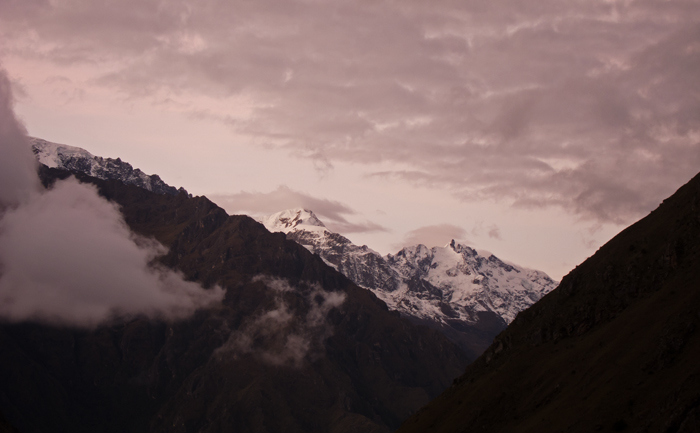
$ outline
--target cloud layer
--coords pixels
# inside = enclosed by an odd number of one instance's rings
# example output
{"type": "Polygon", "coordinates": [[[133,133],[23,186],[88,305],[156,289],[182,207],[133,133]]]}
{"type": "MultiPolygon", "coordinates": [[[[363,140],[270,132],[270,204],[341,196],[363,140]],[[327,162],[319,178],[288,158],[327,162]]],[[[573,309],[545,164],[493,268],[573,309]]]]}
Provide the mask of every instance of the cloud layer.
{"type": "Polygon", "coordinates": [[[51,190],[41,190],[36,171],[36,165],[23,129],[13,114],[8,77],[0,70],[0,147],[2,151],[0,194],[0,319],[12,321],[37,321],[60,325],[90,327],[113,320],[128,318],[137,315],[173,319],[185,317],[198,308],[223,299],[223,289],[216,287],[206,291],[194,283],[185,281],[178,273],[156,266],[155,258],[167,252],[157,241],[137,236],[130,231],[116,205],[100,197],[93,186],[82,184],[73,178],[57,182],[51,190]]]}
{"type": "Polygon", "coordinates": [[[700,6],[695,0],[577,1],[544,0],[535,4],[515,1],[441,0],[427,4],[418,0],[362,2],[345,0],[328,2],[302,0],[249,2],[216,0],[167,2],[134,0],[96,2],[89,0],[32,1],[0,3],[2,53],[19,58],[46,59],[58,67],[88,67],[97,72],[80,85],[106,88],[199,118],[217,119],[259,145],[285,148],[297,156],[313,159],[321,170],[332,169],[334,161],[390,166],[371,173],[377,180],[392,180],[448,190],[461,200],[501,200],[523,207],[558,206],[584,218],[605,222],[626,222],[649,210],[697,171],[700,159],[700,6]]]}

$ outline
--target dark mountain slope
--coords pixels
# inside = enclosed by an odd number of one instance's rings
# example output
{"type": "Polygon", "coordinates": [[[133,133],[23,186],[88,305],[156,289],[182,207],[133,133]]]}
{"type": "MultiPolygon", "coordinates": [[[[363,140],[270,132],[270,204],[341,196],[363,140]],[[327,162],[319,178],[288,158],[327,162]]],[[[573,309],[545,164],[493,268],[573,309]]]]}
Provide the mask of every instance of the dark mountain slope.
{"type": "MultiPolygon", "coordinates": [[[[228,290],[222,305],[197,312],[192,318],[174,323],[138,318],[89,331],[50,327],[37,324],[0,324],[0,413],[21,432],[326,432],[384,432],[397,427],[410,413],[440,393],[467,364],[462,352],[437,332],[415,326],[392,313],[371,292],[361,289],[296,243],[286,240],[283,234],[270,234],[262,225],[245,216],[230,216],[204,197],[160,195],[115,181],[104,181],[76,174],[79,179],[97,184],[102,195],[120,204],[128,226],[141,235],[154,237],[171,249],[161,262],[206,285],[219,284],[228,290]],[[256,327],[256,320],[281,306],[295,317],[274,333],[256,327]],[[344,302],[335,308],[326,308],[319,317],[311,315],[332,293],[346,296],[344,302]],[[303,336],[306,350],[300,357],[283,344],[286,336],[303,336]],[[250,345],[238,349],[235,336],[251,335],[250,345]],[[291,290],[276,291],[271,288],[281,283],[291,290]]],[[[41,175],[46,184],[69,174],[64,171],[42,168],[41,175]]]]}
{"type": "Polygon", "coordinates": [[[600,431],[661,432],[700,432],[700,247],[700,176],[696,176],[648,216],[622,232],[563,279],[561,285],[528,310],[522,312],[452,387],[406,422],[398,432],[456,432],[477,431],[500,432],[600,431]]]}

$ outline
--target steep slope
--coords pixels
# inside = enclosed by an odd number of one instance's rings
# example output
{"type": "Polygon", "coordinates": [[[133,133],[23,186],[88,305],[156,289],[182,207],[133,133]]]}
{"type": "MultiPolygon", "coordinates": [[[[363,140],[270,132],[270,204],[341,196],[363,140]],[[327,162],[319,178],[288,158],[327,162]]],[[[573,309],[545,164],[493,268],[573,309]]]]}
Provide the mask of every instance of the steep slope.
{"type": "Polygon", "coordinates": [[[311,211],[299,208],[280,212],[260,219],[269,231],[285,233],[288,238],[301,244],[359,285],[372,291],[392,309],[417,322],[439,330],[463,348],[473,358],[481,354],[496,335],[521,312],[557,286],[544,272],[525,269],[505,263],[493,255],[483,256],[473,249],[453,241],[444,247],[429,248],[419,245],[404,248],[395,255],[383,256],[365,246],[357,246],[341,235],[331,232],[311,211]]]}
{"type": "Polygon", "coordinates": [[[147,175],[139,169],[134,169],[130,164],[123,161],[119,158],[115,159],[95,156],[82,148],[59,144],[36,138],[31,138],[30,140],[34,154],[39,162],[49,167],[75,171],[97,178],[118,180],[126,184],[134,185],[159,194],[177,195],[179,191],[187,192],[182,188],[178,189],[163,182],[158,175],[147,175]]]}
{"type": "MultiPolygon", "coordinates": [[[[137,317],[90,331],[46,326],[34,323],[0,324],[0,414],[21,432],[255,432],[385,432],[395,428],[412,412],[444,389],[467,363],[460,350],[437,332],[417,327],[393,313],[369,291],[361,289],[299,245],[269,231],[246,216],[230,216],[204,197],[157,194],[116,181],[105,181],[74,173],[79,179],[96,184],[101,194],[119,205],[130,228],[141,235],[155,238],[170,249],[160,263],[181,270],[187,278],[206,285],[219,284],[228,291],[222,305],[199,311],[189,319],[171,323],[137,317]]],[[[42,178],[48,184],[71,173],[43,167],[42,178]]]]}
{"type": "Polygon", "coordinates": [[[465,431],[524,432],[654,431],[683,433],[700,431],[700,251],[700,178],[699,174],[646,217],[622,232],[564,278],[559,287],[516,318],[485,353],[444,393],[403,424],[398,432],[461,432],[465,431]]]}

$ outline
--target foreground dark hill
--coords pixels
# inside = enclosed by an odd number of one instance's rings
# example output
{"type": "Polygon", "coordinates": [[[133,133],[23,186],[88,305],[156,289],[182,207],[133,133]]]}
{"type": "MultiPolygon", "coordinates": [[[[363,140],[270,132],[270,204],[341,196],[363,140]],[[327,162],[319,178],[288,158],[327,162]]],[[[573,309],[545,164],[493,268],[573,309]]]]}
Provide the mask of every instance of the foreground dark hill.
{"type": "MultiPolygon", "coordinates": [[[[96,183],[102,195],[120,205],[130,228],[140,234],[154,237],[171,249],[161,262],[208,286],[218,283],[228,291],[221,305],[198,311],[191,319],[171,323],[138,318],[89,331],[32,324],[0,324],[0,427],[28,432],[383,432],[394,429],[415,410],[443,391],[467,364],[462,352],[437,332],[415,326],[391,312],[369,291],[359,288],[297,243],[286,240],[283,234],[270,234],[262,225],[245,216],[230,216],[204,197],[160,195],[116,181],[103,181],[76,174],[81,180],[96,183]],[[344,302],[323,303],[344,296],[344,302]],[[288,312],[292,318],[278,319],[288,312]]],[[[42,168],[42,177],[47,185],[68,172],[42,168]]]]}
{"type": "Polygon", "coordinates": [[[471,365],[452,387],[403,424],[398,432],[573,432],[610,431],[687,433],[700,431],[700,246],[700,175],[681,188],[648,216],[622,232],[562,280],[561,285],[528,310],[522,312],[481,357],[471,365]]]}

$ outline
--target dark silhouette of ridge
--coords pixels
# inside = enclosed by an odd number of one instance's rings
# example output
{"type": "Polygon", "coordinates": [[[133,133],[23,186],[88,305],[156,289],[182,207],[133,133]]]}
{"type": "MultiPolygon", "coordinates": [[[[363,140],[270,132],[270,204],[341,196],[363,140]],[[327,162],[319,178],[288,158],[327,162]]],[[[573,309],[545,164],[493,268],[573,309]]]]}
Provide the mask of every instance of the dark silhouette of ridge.
{"type": "Polygon", "coordinates": [[[700,178],[699,174],[646,217],[624,230],[564,278],[558,288],[517,316],[513,322],[449,389],[406,421],[397,432],[586,432],[603,431],[688,433],[700,431],[700,266],[700,178]]]}
{"type": "MultiPolygon", "coordinates": [[[[158,194],[114,180],[100,180],[73,172],[79,180],[96,184],[101,195],[119,205],[130,228],[142,236],[153,237],[170,249],[160,262],[184,273],[185,277],[209,287],[217,283],[228,290],[222,304],[201,310],[188,319],[172,323],[138,317],[89,330],[64,328],[33,323],[0,323],[0,431],[39,432],[277,432],[387,432],[397,428],[404,418],[444,390],[467,364],[463,352],[436,331],[418,327],[394,314],[370,292],[358,287],[301,246],[279,234],[273,234],[247,216],[231,216],[204,197],[189,197],[184,191],[176,195],[158,194]],[[296,363],[270,363],[252,351],[218,351],[235,331],[241,330],[283,299],[290,314],[297,316],[282,332],[291,332],[319,300],[312,290],[344,294],[344,302],[320,318],[319,335],[308,335],[308,355],[296,363]],[[276,294],[260,276],[282,279],[292,290],[276,294]]],[[[266,350],[277,345],[276,335],[257,334],[250,346],[266,350]]],[[[39,171],[45,186],[72,173],[43,167],[39,171]]]]}

